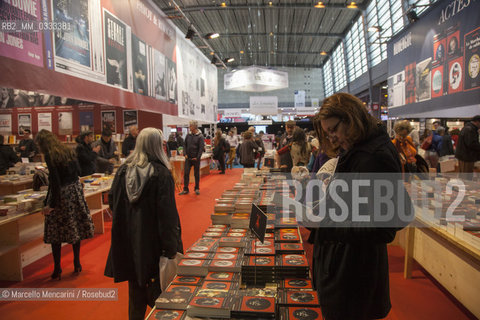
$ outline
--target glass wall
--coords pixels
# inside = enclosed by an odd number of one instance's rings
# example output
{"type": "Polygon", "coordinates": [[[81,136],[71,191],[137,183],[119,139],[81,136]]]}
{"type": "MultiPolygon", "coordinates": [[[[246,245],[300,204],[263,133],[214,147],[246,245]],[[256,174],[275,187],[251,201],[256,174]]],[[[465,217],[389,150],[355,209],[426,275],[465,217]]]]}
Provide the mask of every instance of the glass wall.
{"type": "Polygon", "coordinates": [[[347,85],[346,78],[345,64],[344,49],[343,44],[341,41],[340,43],[337,47],[333,53],[332,57],[333,61],[333,74],[335,77],[334,85],[335,89],[335,92],[339,91],[347,85]]]}
{"type": "Polygon", "coordinates": [[[327,97],[333,94],[334,92],[333,78],[332,77],[331,59],[328,59],[326,63],[325,63],[323,67],[323,71],[324,87],[325,97],[327,97]]]}

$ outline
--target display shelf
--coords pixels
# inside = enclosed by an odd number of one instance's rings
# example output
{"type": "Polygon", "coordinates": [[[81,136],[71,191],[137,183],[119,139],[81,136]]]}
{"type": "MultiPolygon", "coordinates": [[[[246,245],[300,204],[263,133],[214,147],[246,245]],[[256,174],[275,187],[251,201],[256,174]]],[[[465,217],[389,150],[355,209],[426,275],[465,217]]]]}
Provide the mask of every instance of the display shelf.
{"type": "Polygon", "coordinates": [[[415,207],[417,219],[410,226],[399,232],[399,244],[405,248],[405,255],[404,274],[405,278],[411,278],[414,267],[414,260],[418,263],[475,316],[480,318],[480,304],[478,304],[478,298],[480,294],[480,250],[467,242],[457,237],[447,230],[447,227],[441,227],[427,218],[432,214],[431,210],[415,207]]]}
{"type": "MultiPolygon", "coordinates": [[[[23,281],[23,268],[28,265],[51,253],[51,245],[43,243],[44,221],[44,217],[39,209],[31,211],[13,214],[6,217],[1,217],[0,222],[0,280],[23,281]]],[[[102,194],[109,191],[110,187],[104,186],[95,191],[85,192],[85,198],[90,210],[95,229],[95,233],[99,234],[104,233],[104,221],[103,212],[108,206],[103,204],[102,198],[102,194]]]]}

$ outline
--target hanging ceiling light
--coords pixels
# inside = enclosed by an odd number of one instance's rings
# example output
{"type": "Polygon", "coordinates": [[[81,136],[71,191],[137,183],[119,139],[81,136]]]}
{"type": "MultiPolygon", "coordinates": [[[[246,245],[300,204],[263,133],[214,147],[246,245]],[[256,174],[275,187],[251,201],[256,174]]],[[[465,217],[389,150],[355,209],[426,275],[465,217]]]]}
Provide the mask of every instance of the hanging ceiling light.
{"type": "Polygon", "coordinates": [[[325,8],[325,6],[322,1],[320,1],[313,7],[318,8],[325,8]]]}
{"type": "Polygon", "coordinates": [[[209,33],[205,35],[205,39],[214,39],[219,37],[220,36],[219,33],[209,33]]]}
{"type": "Polygon", "coordinates": [[[225,61],[223,62],[228,63],[233,62],[235,59],[232,57],[230,57],[223,60],[225,61]]]}
{"type": "Polygon", "coordinates": [[[187,32],[185,36],[185,38],[190,40],[195,36],[195,32],[189,25],[187,32]]]}
{"type": "Polygon", "coordinates": [[[352,1],[348,6],[347,4],[347,8],[352,9],[356,9],[358,8],[355,2],[352,1]]]}

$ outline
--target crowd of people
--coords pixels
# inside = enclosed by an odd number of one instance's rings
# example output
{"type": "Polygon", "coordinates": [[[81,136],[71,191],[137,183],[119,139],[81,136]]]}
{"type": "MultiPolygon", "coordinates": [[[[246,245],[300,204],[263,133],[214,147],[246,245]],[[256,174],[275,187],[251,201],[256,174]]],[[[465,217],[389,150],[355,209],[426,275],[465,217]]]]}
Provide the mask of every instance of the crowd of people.
{"type": "MultiPolygon", "coordinates": [[[[152,306],[161,291],[159,283],[159,258],[163,256],[172,259],[183,250],[180,221],[175,202],[175,187],[169,159],[175,149],[185,157],[184,188],[180,195],[189,194],[190,172],[193,166],[195,181],[194,190],[196,195],[200,194],[200,161],[205,148],[205,139],[196,121],[191,121],[185,139],[178,133],[173,133],[164,142],[162,130],[145,127],[140,133],[135,125],[130,128],[121,150],[126,159],[117,171],[109,195],[109,204],[113,214],[111,246],[105,269],[105,275],[113,278],[115,282],[128,281],[129,293],[129,319],[143,319],[147,305],[152,306]]],[[[276,166],[286,172],[293,172],[292,168],[305,167],[312,173],[308,178],[316,179],[318,173],[327,172],[334,174],[428,172],[429,166],[437,169],[439,157],[454,154],[459,161],[459,172],[472,174],[474,162],[480,160],[480,115],[472,118],[462,130],[451,134],[439,122],[433,123],[433,130],[418,134],[407,120],[398,121],[394,127],[395,136],[391,137],[382,123],[370,115],[362,102],[350,94],[338,93],[325,99],[321,109],[312,119],[314,131],[309,132],[297,126],[294,120],[286,122],[284,133],[278,133],[273,144],[276,151],[276,166]],[[424,150],[423,158],[418,150],[424,150]]],[[[314,244],[313,267],[313,281],[318,292],[325,319],[373,319],[386,317],[390,309],[387,245],[404,225],[397,225],[383,228],[359,227],[350,220],[342,226],[328,216],[311,228],[310,241],[314,244]]],[[[44,203],[45,227],[44,242],[51,244],[54,266],[51,279],[61,280],[61,243],[72,243],[74,258],[74,274],[82,272],[80,261],[80,242],[93,236],[94,228],[79,178],[100,171],[113,172],[113,164],[120,154],[112,138],[112,132],[105,128],[96,142],[91,131],[81,133],[77,138],[77,146],[74,150],[61,143],[53,133],[41,129],[34,142],[27,130],[16,152],[4,143],[4,137],[0,135],[0,168],[3,173],[21,157],[30,158],[39,152],[43,153],[49,172],[48,192],[44,203]]],[[[218,128],[211,143],[213,158],[217,160],[220,175],[237,163],[246,168],[261,167],[266,151],[262,131],[256,133],[254,126],[239,134],[234,127],[226,135],[218,128]]],[[[401,183],[394,195],[394,202],[403,202],[403,214],[412,210],[410,199],[401,183]]],[[[337,200],[328,193],[323,199],[327,211],[337,207],[337,200]]],[[[374,202],[376,195],[370,190],[363,197],[374,202]]]]}

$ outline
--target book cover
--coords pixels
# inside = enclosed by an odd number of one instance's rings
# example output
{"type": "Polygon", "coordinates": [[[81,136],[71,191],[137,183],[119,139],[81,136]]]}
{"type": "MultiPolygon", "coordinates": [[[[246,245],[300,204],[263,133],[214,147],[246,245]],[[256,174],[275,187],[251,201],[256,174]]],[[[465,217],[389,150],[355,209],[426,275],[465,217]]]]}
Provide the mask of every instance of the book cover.
{"type": "Polygon", "coordinates": [[[302,289],[306,289],[313,290],[313,286],[312,285],[311,280],[305,279],[286,279],[282,281],[282,287],[285,289],[298,289],[296,290],[302,289]]]}
{"type": "Polygon", "coordinates": [[[308,267],[308,263],[306,258],[304,255],[294,254],[285,254],[287,255],[282,255],[282,266],[304,267],[308,267]]]}
{"type": "Polygon", "coordinates": [[[181,285],[173,284],[172,284],[164,291],[167,292],[172,292],[189,293],[193,293],[197,288],[196,286],[186,285],[179,284],[181,285]]]}
{"type": "Polygon", "coordinates": [[[194,286],[198,286],[202,283],[203,279],[202,277],[188,276],[180,276],[178,275],[173,279],[171,284],[185,285],[194,286]]]}
{"type": "Polygon", "coordinates": [[[209,272],[205,278],[205,281],[230,281],[228,282],[237,281],[238,279],[238,273],[230,272],[209,272]]]}
{"type": "Polygon", "coordinates": [[[153,319],[164,320],[168,320],[166,319],[173,320],[178,320],[183,319],[184,310],[170,310],[159,309],[155,310],[151,317],[148,319],[155,320],[153,319]]]}
{"type": "Polygon", "coordinates": [[[232,285],[232,282],[224,281],[208,281],[206,280],[201,287],[201,289],[205,289],[223,291],[227,292],[231,289],[232,285]]]}
{"type": "Polygon", "coordinates": [[[283,320],[312,320],[319,319],[319,320],[323,319],[320,308],[310,307],[282,307],[279,309],[280,319],[283,320]]]}

